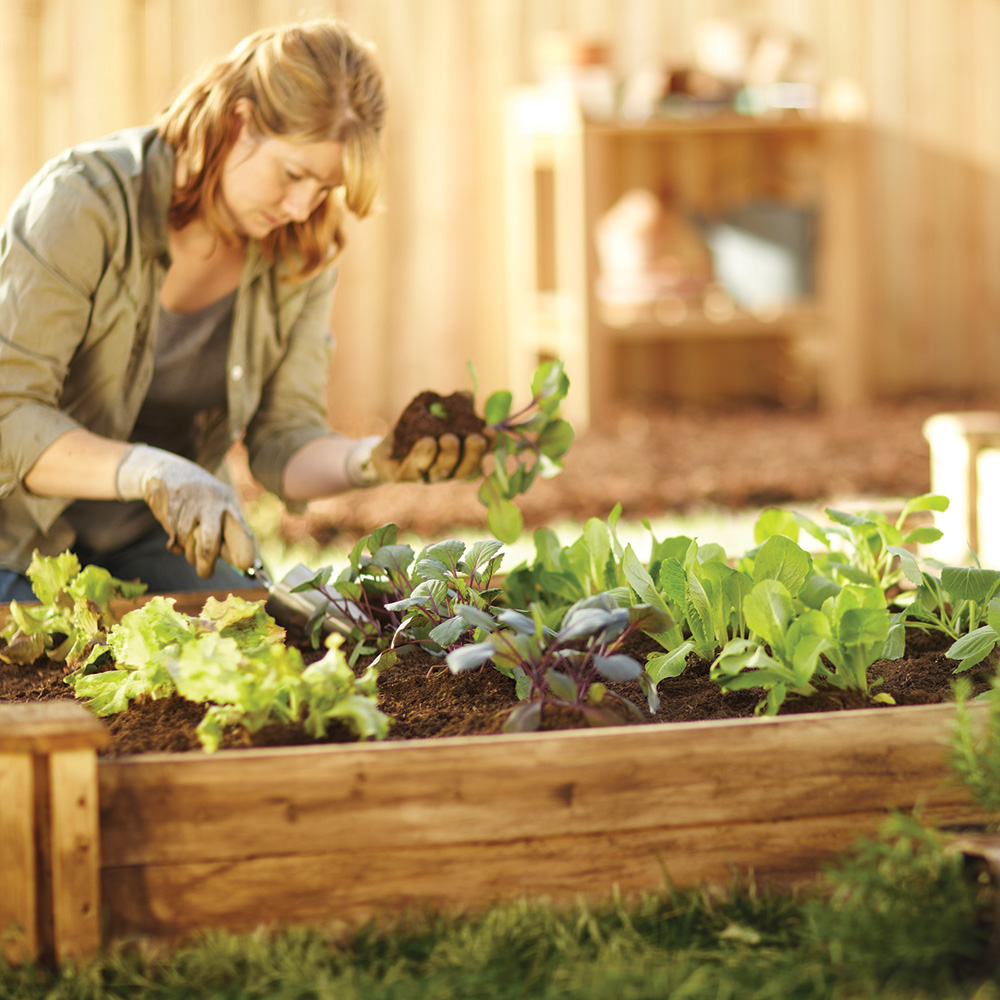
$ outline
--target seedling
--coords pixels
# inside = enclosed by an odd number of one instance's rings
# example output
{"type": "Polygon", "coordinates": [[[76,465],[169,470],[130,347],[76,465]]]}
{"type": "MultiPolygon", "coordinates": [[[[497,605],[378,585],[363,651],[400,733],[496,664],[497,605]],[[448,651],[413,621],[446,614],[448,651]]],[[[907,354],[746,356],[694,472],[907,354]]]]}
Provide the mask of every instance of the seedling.
{"type": "Polygon", "coordinates": [[[486,640],[458,647],[447,654],[446,661],[453,673],[476,669],[491,660],[495,667],[515,679],[517,695],[523,702],[511,712],[504,726],[505,731],[530,731],[540,728],[545,707],[567,707],[580,713],[592,725],[606,725],[622,721],[611,709],[616,703],[641,720],[641,713],[633,703],[608,689],[598,677],[611,681],[639,680],[654,713],[659,702],[654,683],[635,659],[620,651],[628,636],[636,631],[661,632],[667,626],[662,611],[644,604],[621,608],[609,594],[599,594],[574,603],[565,615],[558,630],[545,626],[536,607],[527,614],[512,610],[501,611],[494,620],[477,609],[459,608],[458,613],[486,635],[486,640]]]}
{"type": "Polygon", "coordinates": [[[492,582],[503,558],[500,541],[492,539],[468,544],[456,539],[429,544],[417,554],[410,545],[397,543],[398,526],[388,523],[357,542],[349,555],[349,565],[336,575],[332,567],[323,567],[310,579],[292,589],[297,592],[316,590],[326,599],[305,626],[315,646],[319,646],[324,617],[331,614],[345,624],[351,666],[363,655],[379,653],[378,665],[382,669],[392,664],[397,647],[416,643],[438,653],[459,643],[469,628],[456,614],[456,607],[464,604],[486,611],[502,593],[492,582]]]}
{"type": "MultiPolygon", "coordinates": [[[[544,362],[535,372],[532,380],[530,401],[519,410],[513,411],[513,395],[507,390],[496,391],[486,399],[483,414],[492,442],[493,468],[480,485],[478,497],[487,508],[487,523],[495,538],[509,544],[517,540],[523,529],[523,516],[513,500],[528,489],[538,475],[548,479],[562,470],[562,460],[572,443],[574,435],[571,425],[557,414],[569,388],[569,380],[560,360],[544,362]]],[[[470,365],[473,381],[477,383],[475,372],[470,365]]]]}

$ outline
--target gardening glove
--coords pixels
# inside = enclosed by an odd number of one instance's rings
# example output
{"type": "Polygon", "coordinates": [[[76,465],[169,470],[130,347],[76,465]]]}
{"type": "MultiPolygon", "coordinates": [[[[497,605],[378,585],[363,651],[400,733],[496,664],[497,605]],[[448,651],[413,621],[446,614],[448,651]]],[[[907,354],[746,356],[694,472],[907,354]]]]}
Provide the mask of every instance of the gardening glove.
{"type": "Polygon", "coordinates": [[[244,520],[234,493],[230,487],[193,462],[167,451],[137,443],[126,450],[116,470],[116,492],[121,500],[143,500],[168,534],[168,549],[184,555],[203,579],[211,576],[217,558],[221,558],[240,570],[246,570],[253,564],[256,552],[253,537],[244,520]]]}
{"type": "Polygon", "coordinates": [[[475,478],[480,474],[483,459],[491,447],[491,442],[487,434],[473,434],[461,439],[456,435],[448,433],[437,438],[429,436],[419,439],[402,459],[393,458],[393,433],[383,438],[371,437],[360,440],[347,456],[346,470],[349,481],[355,486],[371,486],[379,483],[423,481],[429,483],[452,479],[459,480],[475,478]]]}

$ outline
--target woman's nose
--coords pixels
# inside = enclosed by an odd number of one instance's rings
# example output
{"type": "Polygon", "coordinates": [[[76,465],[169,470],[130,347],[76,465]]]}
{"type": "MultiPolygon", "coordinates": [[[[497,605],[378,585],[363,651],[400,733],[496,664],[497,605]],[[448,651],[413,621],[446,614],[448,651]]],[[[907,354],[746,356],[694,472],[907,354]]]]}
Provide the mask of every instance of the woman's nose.
{"type": "Polygon", "coordinates": [[[312,200],[308,191],[300,187],[288,193],[283,204],[283,208],[287,215],[296,223],[301,223],[307,220],[312,210],[312,200]]]}

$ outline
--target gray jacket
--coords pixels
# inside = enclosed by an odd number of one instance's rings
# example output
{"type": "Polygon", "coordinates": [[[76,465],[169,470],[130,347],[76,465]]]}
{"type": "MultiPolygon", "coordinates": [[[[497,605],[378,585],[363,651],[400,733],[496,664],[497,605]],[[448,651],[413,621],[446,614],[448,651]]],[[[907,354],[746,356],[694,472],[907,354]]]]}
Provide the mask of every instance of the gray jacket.
{"type": "MultiPolygon", "coordinates": [[[[71,500],[36,497],[25,490],[22,479],[57,437],[78,426],[113,439],[128,440],[152,378],[160,291],[169,263],[167,217],[174,172],[174,153],[152,127],[130,129],[70,150],[45,165],[15,200],[0,235],[0,567],[24,571],[34,548],[55,555],[72,543],[72,532],[61,515],[71,500]]],[[[228,359],[227,406],[205,414],[196,458],[204,467],[218,472],[229,446],[244,438],[253,475],[264,487],[280,496],[285,464],[297,450],[315,438],[331,434],[326,423],[325,397],[331,347],[328,312],[337,270],[331,267],[302,282],[282,282],[280,265],[269,266],[251,242],[236,299],[228,359]]]]}

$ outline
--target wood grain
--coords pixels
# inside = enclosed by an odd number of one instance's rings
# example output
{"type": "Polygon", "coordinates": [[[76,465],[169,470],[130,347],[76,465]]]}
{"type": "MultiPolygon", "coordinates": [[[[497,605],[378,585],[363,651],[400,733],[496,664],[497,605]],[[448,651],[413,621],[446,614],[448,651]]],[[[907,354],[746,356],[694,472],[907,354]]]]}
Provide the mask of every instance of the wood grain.
{"type": "Polygon", "coordinates": [[[52,935],[52,954],[57,962],[88,958],[98,950],[101,940],[99,893],[99,832],[97,792],[97,760],[92,748],[51,754],[48,760],[50,814],[48,855],[50,870],[52,935]]]}
{"type": "Polygon", "coordinates": [[[35,956],[38,951],[38,907],[35,848],[34,791],[32,759],[30,753],[0,752],[0,935],[4,935],[3,954],[9,961],[18,962],[35,956]]]}

